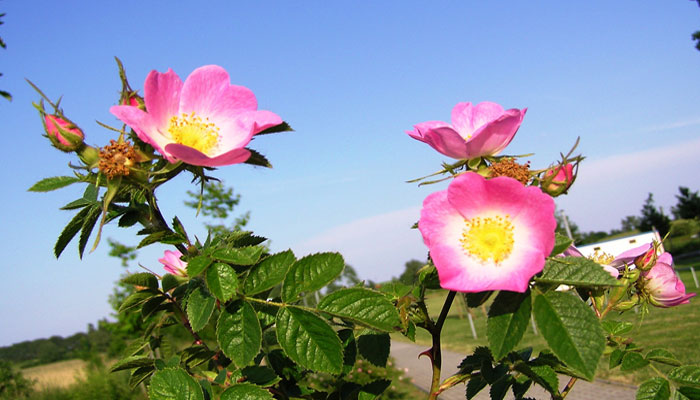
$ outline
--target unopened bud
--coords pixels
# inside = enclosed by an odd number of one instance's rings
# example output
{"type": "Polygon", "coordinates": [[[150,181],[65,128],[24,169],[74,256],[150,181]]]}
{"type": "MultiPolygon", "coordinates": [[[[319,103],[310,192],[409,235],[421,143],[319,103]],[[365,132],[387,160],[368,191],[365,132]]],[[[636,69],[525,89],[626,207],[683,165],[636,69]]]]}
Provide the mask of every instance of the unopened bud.
{"type": "Polygon", "coordinates": [[[657,247],[656,245],[652,245],[652,247],[642,255],[636,258],[634,262],[635,266],[642,271],[646,271],[651,269],[656,263],[658,258],[657,247]]]}
{"type": "Polygon", "coordinates": [[[546,171],[540,185],[541,189],[546,193],[554,197],[558,196],[565,193],[573,183],[576,177],[574,171],[574,165],[570,163],[564,163],[551,168],[546,171]]]}
{"type": "Polygon", "coordinates": [[[84,135],[81,129],[69,120],[63,117],[60,117],[56,115],[46,114],[44,117],[44,125],[47,135],[53,146],[64,152],[72,152],[80,149],[84,141],[84,135]]]}
{"type": "Polygon", "coordinates": [[[136,107],[143,111],[146,111],[145,100],[134,91],[128,91],[122,93],[120,100],[120,105],[126,105],[136,107]]]}
{"type": "Polygon", "coordinates": [[[616,311],[627,311],[631,309],[639,304],[639,297],[635,294],[630,300],[624,301],[616,304],[613,308],[616,311]]]}

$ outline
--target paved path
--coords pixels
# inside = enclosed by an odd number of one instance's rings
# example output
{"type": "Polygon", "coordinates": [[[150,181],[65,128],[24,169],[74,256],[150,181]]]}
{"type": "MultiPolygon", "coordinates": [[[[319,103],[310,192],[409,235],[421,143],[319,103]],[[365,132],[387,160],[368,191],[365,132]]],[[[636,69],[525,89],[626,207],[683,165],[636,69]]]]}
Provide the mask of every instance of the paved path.
{"type": "MultiPolygon", "coordinates": [[[[392,341],[391,348],[391,355],[394,359],[396,367],[407,370],[406,375],[411,378],[416,386],[425,391],[429,392],[431,376],[431,365],[426,357],[417,358],[418,354],[427,349],[427,347],[405,342],[392,341]]],[[[636,387],[603,381],[589,382],[578,380],[566,399],[571,400],[635,400],[636,387]]],[[[454,352],[443,351],[443,380],[456,372],[459,364],[465,356],[454,352]]],[[[439,398],[443,400],[465,400],[465,385],[461,384],[444,392],[439,398]]],[[[539,400],[550,400],[550,395],[540,387],[533,384],[527,395],[539,400]]],[[[474,399],[481,400],[489,400],[488,388],[484,388],[474,399]]],[[[560,377],[560,391],[569,380],[564,377],[560,377]]],[[[505,398],[510,400],[514,398],[511,390],[505,398]]]]}

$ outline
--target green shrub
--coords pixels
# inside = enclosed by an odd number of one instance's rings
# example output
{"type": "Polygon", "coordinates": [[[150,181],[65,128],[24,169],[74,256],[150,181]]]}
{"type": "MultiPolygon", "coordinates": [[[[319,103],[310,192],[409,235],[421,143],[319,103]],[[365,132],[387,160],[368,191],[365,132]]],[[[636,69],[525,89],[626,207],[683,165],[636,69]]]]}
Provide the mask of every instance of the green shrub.
{"type": "Polygon", "coordinates": [[[679,219],[671,222],[671,227],[669,233],[669,237],[675,237],[692,235],[696,234],[700,232],[700,221],[693,219],[679,219]]]}

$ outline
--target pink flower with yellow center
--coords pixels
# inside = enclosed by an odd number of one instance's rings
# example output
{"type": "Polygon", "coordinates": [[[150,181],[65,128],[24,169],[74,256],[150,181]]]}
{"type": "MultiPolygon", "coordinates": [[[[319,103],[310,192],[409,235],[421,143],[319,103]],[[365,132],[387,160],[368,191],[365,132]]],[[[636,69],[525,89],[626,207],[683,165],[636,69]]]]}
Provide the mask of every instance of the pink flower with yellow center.
{"type": "Polygon", "coordinates": [[[463,292],[477,292],[489,290],[502,290],[525,292],[532,277],[543,269],[546,258],[553,249],[556,224],[554,213],[555,206],[552,198],[533,186],[526,187],[513,178],[499,177],[487,180],[479,174],[467,172],[454,179],[446,190],[433,193],[425,199],[418,226],[435,265],[443,288],[463,292]]]}
{"type": "Polygon", "coordinates": [[[442,154],[457,159],[470,159],[478,157],[495,155],[499,153],[510,143],[522,122],[527,109],[520,110],[516,109],[505,110],[498,104],[491,102],[482,102],[473,107],[470,101],[456,104],[451,113],[452,124],[440,121],[428,121],[415,125],[413,131],[406,131],[412,138],[426,143],[442,154]]]}
{"type": "Polygon", "coordinates": [[[220,66],[211,65],[198,68],[191,73],[184,82],[170,69],[165,73],[153,71],[147,76],[144,86],[144,100],[147,111],[142,111],[138,106],[128,105],[113,106],[109,109],[114,115],[132,128],[141,140],[151,145],[171,163],[181,161],[193,165],[213,167],[245,162],[250,156],[250,151],[245,148],[255,134],[282,123],[281,118],[272,112],[257,109],[257,101],[252,91],[242,86],[231,85],[228,73],[220,66]]]}
{"type": "Polygon", "coordinates": [[[180,251],[176,251],[166,250],[164,253],[164,257],[157,260],[164,265],[164,269],[169,273],[175,275],[186,277],[187,275],[187,262],[181,260],[182,254],[180,251]]]}

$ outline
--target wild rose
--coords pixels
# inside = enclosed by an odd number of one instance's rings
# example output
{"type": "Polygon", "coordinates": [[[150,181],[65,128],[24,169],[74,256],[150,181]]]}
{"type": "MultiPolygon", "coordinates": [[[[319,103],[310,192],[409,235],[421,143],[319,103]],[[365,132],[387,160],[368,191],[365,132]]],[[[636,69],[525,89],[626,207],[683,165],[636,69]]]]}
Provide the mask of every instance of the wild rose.
{"type": "Polygon", "coordinates": [[[72,152],[77,150],[83,145],[84,137],[82,130],[69,120],[58,115],[44,114],[44,124],[47,135],[50,140],[55,147],[65,152],[72,152]]]}
{"type": "Polygon", "coordinates": [[[504,290],[525,292],[532,277],[543,269],[545,259],[553,249],[556,224],[554,216],[554,200],[536,187],[524,186],[514,178],[500,177],[487,180],[480,175],[472,172],[467,172],[456,177],[446,190],[433,193],[425,199],[418,226],[435,265],[443,288],[463,292],[477,292],[489,290],[504,290]]]}
{"type": "Polygon", "coordinates": [[[574,168],[574,164],[566,163],[551,168],[546,171],[543,179],[540,185],[543,191],[553,196],[557,196],[565,193],[573,183],[575,179],[574,168]]]}
{"type": "Polygon", "coordinates": [[[164,253],[164,257],[157,260],[164,265],[164,269],[169,273],[174,275],[183,276],[183,277],[187,276],[187,263],[181,260],[182,254],[179,250],[172,251],[167,249],[164,253]]]}
{"type": "Polygon", "coordinates": [[[641,289],[642,297],[647,299],[653,305],[664,308],[689,303],[689,299],[695,296],[695,293],[686,293],[685,287],[683,283],[676,274],[672,266],[672,257],[670,253],[665,252],[657,258],[655,265],[648,270],[642,273],[641,284],[641,289]]]}
{"type": "Polygon", "coordinates": [[[474,106],[469,102],[458,103],[453,109],[451,116],[452,124],[440,121],[429,121],[415,125],[413,131],[406,131],[412,138],[426,143],[442,154],[457,159],[470,159],[478,157],[495,155],[499,153],[510,143],[521,124],[527,109],[520,110],[516,109],[505,110],[498,104],[490,102],[483,102],[474,106]]]}
{"type": "Polygon", "coordinates": [[[110,111],[133,129],[141,140],[151,145],[171,163],[180,161],[193,165],[213,167],[245,162],[252,154],[245,147],[255,134],[282,123],[281,118],[272,112],[257,110],[257,101],[252,91],[242,86],[231,85],[228,73],[220,66],[211,65],[198,68],[190,74],[184,82],[170,69],[165,73],[153,71],[147,76],[144,86],[145,111],[133,106],[121,105],[111,107],[110,111]]]}

